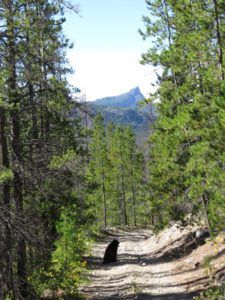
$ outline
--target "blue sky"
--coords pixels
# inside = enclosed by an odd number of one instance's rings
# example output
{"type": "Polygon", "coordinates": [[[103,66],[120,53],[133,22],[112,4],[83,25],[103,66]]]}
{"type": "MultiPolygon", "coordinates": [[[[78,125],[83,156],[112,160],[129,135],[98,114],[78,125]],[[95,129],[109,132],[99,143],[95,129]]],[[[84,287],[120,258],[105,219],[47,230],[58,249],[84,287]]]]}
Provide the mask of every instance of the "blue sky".
{"type": "Polygon", "coordinates": [[[138,85],[146,97],[151,88],[150,84],[153,80],[154,76],[152,68],[148,66],[143,66],[139,64],[141,53],[145,51],[149,46],[148,41],[143,41],[138,32],[139,28],[144,28],[142,20],[142,16],[148,13],[146,6],[145,0],[74,0],[73,3],[79,4],[80,10],[79,15],[68,13],[66,15],[67,20],[64,26],[64,31],[66,35],[74,44],[74,48],[68,51],[68,57],[75,72],[70,78],[70,82],[81,89],[86,96],[88,100],[94,100],[102,97],[121,94],[138,85]]]}

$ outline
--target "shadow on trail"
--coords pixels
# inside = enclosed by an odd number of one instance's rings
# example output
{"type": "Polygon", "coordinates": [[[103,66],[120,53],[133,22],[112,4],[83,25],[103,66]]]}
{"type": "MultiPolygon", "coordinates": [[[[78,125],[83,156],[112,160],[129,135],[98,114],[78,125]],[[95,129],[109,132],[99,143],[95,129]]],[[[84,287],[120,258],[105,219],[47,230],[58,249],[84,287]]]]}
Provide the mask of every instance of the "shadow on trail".
{"type": "MultiPolygon", "coordinates": [[[[195,238],[195,232],[189,232],[189,233],[179,238],[172,241],[153,252],[143,255],[139,255],[138,253],[134,255],[129,253],[118,254],[118,262],[109,265],[119,266],[127,264],[138,264],[153,265],[155,264],[173,261],[184,257],[189,255],[194,250],[205,242],[204,240],[195,238]]],[[[116,234],[108,233],[108,236],[103,238],[104,243],[109,243],[113,238],[117,238],[121,243],[128,240],[133,242],[137,242],[144,239],[147,239],[151,236],[147,235],[133,236],[129,233],[128,236],[124,236],[124,233],[116,234]]],[[[88,265],[93,269],[102,268],[101,258],[94,257],[90,258],[87,258],[88,265]]]]}
{"type": "MultiPolygon", "coordinates": [[[[202,291],[198,291],[198,293],[194,293],[170,294],[163,295],[159,296],[155,296],[148,294],[140,294],[134,299],[141,300],[192,300],[194,296],[195,296],[201,292],[202,291]]],[[[130,299],[132,299],[131,297],[130,299]]]]}
{"type": "MultiPolygon", "coordinates": [[[[174,293],[163,295],[157,296],[146,293],[143,293],[132,295],[122,297],[118,295],[110,296],[106,298],[104,296],[102,297],[100,296],[91,298],[91,300],[117,300],[121,299],[128,300],[169,300],[193,300],[193,297],[199,294],[202,290],[200,290],[194,293],[174,293]]],[[[79,298],[71,298],[71,300],[74,300],[79,298]]]]}
{"type": "Polygon", "coordinates": [[[147,239],[151,237],[151,235],[147,235],[146,233],[146,235],[138,236],[138,237],[133,235],[125,236],[123,235],[125,234],[108,234],[107,237],[103,237],[99,238],[99,241],[104,243],[108,243],[112,241],[113,239],[117,239],[121,242],[124,242],[128,240],[132,242],[140,242],[140,240],[142,240],[147,239]]]}
{"type": "Polygon", "coordinates": [[[144,228],[139,228],[139,230],[135,230],[135,235],[134,232],[134,228],[132,228],[126,227],[128,228],[118,230],[118,227],[116,231],[112,230],[102,230],[101,232],[102,236],[101,237],[97,236],[95,237],[99,242],[103,243],[107,243],[114,239],[118,239],[121,242],[129,241],[134,242],[139,242],[142,240],[144,240],[149,238],[154,234],[151,228],[147,229],[146,227],[144,232],[143,229],[144,228]],[[137,233],[138,231],[138,235],[137,233]]]}
{"type": "MultiPolygon", "coordinates": [[[[198,295],[202,290],[199,290],[194,293],[174,293],[163,295],[157,295],[157,296],[146,293],[141,293],[133,295],[123,296],[119,295],[107,296],[108,297],[102,296],[92,297],[91,300],[122,300],[120,299],[129,300],[178,300],[192,300],[194,296],[198,295]]],[[[61,297],[60,298],[60,299],[65,300],[85,300],[84,296],[80,295],[75,296],[69,295],[65,295],[61,297]]],[[[46,299],[47,298],[43,299],[46,300],[46,299]]]]}
{"type": "MultiPolygon", "coordinates": [[[[106,269],[115,266],[120,266],[128,264],[139,264],[152,265],[171,261],[176,260],[190,254],[196,247],[197,246],[191,244],[189,248],[182,249],[182,248],[179,250],[175,248],[175,249],[163,250],[165,251],[164,253],[162,248],[156,251],[158,252],[155,252],[143,255],[133,254],[128,253],[118,254],[118,261],[114,263],[106,264],[107,265],[102,264],[102,258],[94,256],[90,257],[86,257],[85,259],[91,269],[99,269],[97,268],[106,269]]],[[[103,257],[104,253],[103,251],[102,256],[103,257]]]]}
{"type": "Polygon", "coordinates": [[[109,269],[112,267],[125,265],[129,264],[138,265],[143,265],[143,267],[146,265],[153,265],[161,263],[165,263],[173,261],[186,256],[190,254],[194,249],[196,249],[194,244],[194,247],[190,247],[189,249],[181,250],[181,252],[180,252],[176,249],[172,249],[169,251],[164,252],[166,253],[161,253],[161,255],[157,255],[153,253],[146,255],[135,255],[128,253],[119,254],[118,257],[118,261],[114,263],[105,264],[102,264],[102,260],[100,257],[96,257],[86,258],[88,265],[91,269],[109,269]]]}
{"type": "Polygon", "coordinates": [[[95,300],[131,299],[146,300],[192,300],[194,296],[201,292],[200,288],[204,288],[208,281],[208,276],[202,275],[197,279],[188,274],[187,278],[181,279],[182,274],[192,272],[199,268],[199,266],[187,266],[176,268],[170,268],[170,264],[161,268],[161,266],[155,267],[157,265],[168,263],[184,258],[201,245],[205,243],[205,240],[196,239],[196,229],[191,232],[185,232],[181,237],[171,236],[176,239],[163,241],[163,235],[158,239],[152,236],[151,232],[143,232],[132,234],[132,231],[126,232],[121,231],[117,232],[108,232],[101,240],[95,252],[96,256],[88,257],[84,258],[87,262],[89,269],[96,271],[90,274],[90,278],[95,284],[87,286],[82,289],[84,294],[89,295],[88,299],[95,300]],[[118,251],[118,261],[108,264],[102,264],[105,247],[114,239],[118,239],[120,243],[118,251]],[[152,251],[150,243],[147,248],[144,240],[153,244],[152,251]],[[142,248],[141,243],[143,240],[146,248],[142,248]],[[132,242],[126,245],[122,247],[123,242],[132,242]],[[147,279],[145,283],[142,279],[145,275],[147,279]],[[138,277],[138,284],[134,281],[138,277]],[[195,290],[194,293],[186,292],[195,290]],[[134,265],[127,268],[126,265],[134,265]],[[148,250],[143,253],[143,249],[148,250]],[[155,294],[147,293],[151,291],[155,294]],[[140,242],[140,245],[134,245],[140,242]],[[154,281],[149,280],[152,277],[154,281]],[[114,272],[110,271],[115,268],[114,272]],[[166,279],[159,280],[164,277],[166,279]],[[130,278],[130,281],[125,279],[130,278]],[[159,295],[156,295],[158,290],[159,295]],[[160,293],[167,293],[160,295],[160,293]]]}
{"type": "Polygon", "coordinates": [[[205,244],[205,240],[201,239],[195,239],[195,232],[192,232],[175,240],[174,240],[162,247],[153,252],[143,255],[132,255],[128,253],[127,254],[119,255],[119,259],[118,263],[119,265],[126,264],[132,264],[145,263],[146,265],[170,262],[184,257],[190,254],[201,245],[205,244]]]}

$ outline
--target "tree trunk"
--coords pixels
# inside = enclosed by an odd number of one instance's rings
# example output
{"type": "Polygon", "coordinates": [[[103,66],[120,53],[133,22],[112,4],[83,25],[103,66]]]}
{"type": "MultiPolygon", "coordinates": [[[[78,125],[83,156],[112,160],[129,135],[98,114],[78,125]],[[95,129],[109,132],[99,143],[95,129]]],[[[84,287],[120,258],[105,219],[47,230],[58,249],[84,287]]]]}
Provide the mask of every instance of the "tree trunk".
{"type": "Polygon", "coordinates": [[[207,205],[207,201],[208,202],[205,194],[203,194],[201,198],[203,209],[205,220],[206,223],[209,230],[210,236],[212,231],[211,229],[211,226],[210,221],[208,217],[207,205]]]}
{"type": "MultiPolygon", "coordinates": [[[[13,131],[12,145],[13,157],[13,168],[14,178],[13,182],[14,194],[14,198],[18,219],[20,223],[19,225],[23,232],[24,228],[24,223],[23,200],[23,195],[22,191],[23,187],[21,175],[21,171],[20,171],[22,163],[21,154],[21,147],[20,124],[20,118],[19,113],[16,107],[17,101],[16,93],[15,95],[14,102],[15,108],[12,110],[11,115],[13,131]]],[[[23,235],[20,234],[17,247],[17,266],[18,288],[19,294],[18,299],[26,298],[27,294],[27,289],[26,266],[26,250],[25,239],[23,235]]],[[[11,83],[10,87],[14,86],[16,77],[11,77],[11,83]]]]}
{"type": "Polygon", "coordinates": [[[218,47],[219,62],[219,66],[221,71],[221,79],[224,80],[225,76],[224,77],[223,62],[223,51],[221,35],[220,26],[219,16],[218,9],[218,4],[217,0],[213,0],[214,6],[215,17],[216,27],[216,31],[218,47]]]}
{"type": "MultiPolygon", "coordinates": [[[[33,142],[33,140],[38,140],[38,131],[37,118],[37,114],[36,105],[34,97],[34,88],[32,80],[33,76],[32,75],[32,61],[30,57],[28,56],[27,60],[27,64],[26,66],[28,73],[28,82],[29,99],[31,108],[32,120],[32,139],[31,146],[33,142]]],[[[26,38],[27,46],[30,52],[32,52],[32,49],[30,49],[30,38],[29,31],[27,31],[26,36],[26,38]]],[[[27,14],[28,7],[27,4],[25,4],[25,9],[27,14]]]]}
{"type": "Polygon", "coordinates": [[[37,118],[37,114],[36,107],[34,99],[34,90],[33,85],[30,81],[28,85],[29,87],[29,93],[30,103],[32,111],[32,138],[33,140],[37,140],[38,138],[38,133],[37,118]]]}
{"type": "Polygon", "coordinates": [[[104,228],[106,231],[107,225],[107,212],[106,197],[105,181],[105,175],[103,171],[102,176],[102,188],[103,204],[103,208],[104,224],[104,228]]]}
{"type": "MultiPolygon", "coordinates": [[[[19,114],[19,98],[17,94],[17,86],[16,63],[16,56],[15,33],[14,16],[13,1],[9,0],[5,2],[7,14],[7,22],[8,44],[7,66],[9,75],[8,80],[8,94],[9,100],[12,105],[11,114],[10,112],[12,123],[12,144],[13,162],[12,160],[13,168],[13,176],[14,174],[13,185],[14,190],[13,192],[14,198],[18,219],[20,223],[18,225],[23,228],[24,224],[23,201],[21,170],[22,163],[21,154],[20,115],[19,114]]],[[[20,234],[17,246],[17,283],[18,289],[16,297],[18,299],[23,299],[27,297],[26,251],[25,238],[20,234]]]]}
{"type": "Polygon", "coordinates": [[[135,227],[137,225],[136,218],[136,198],[134,186],[132,183],[132,203],[133,217],[133,223],[135,227]]]}
{"type": "MultiPolygon", "coordinates": [[[[0,203],[2,206],[2,212],[4,219],[1,219],[0,215],[0,224],[1,228],[0,235],[0,299],[3,300],[6,298],[7,293],[9,293],[12,288],[13,282],[11,253],[12,243],[10,227],[10,185],[7,181],[3,183],[3,188],[2,203],[0,203]]],[[[9,169],[9,159],[8,146],[6,134],[5,129],[6,131],[6,113],[4,108],[0,108],[0,118],[1,126],[0,124],[1,136],[2,164],[4,168],[9,169]]]]}
{"type": "MultiPolygon", "coordinates": [[[[166,1],[167,0],[163,0],[164,9],[166,18],[166,23],[167,29],[168,39],[170,49],[172,45],[172,40],[171,27],[169,18],[170,18],[169,16],[168,5],[166,1]]],[[[176,74],[171,70],[175,86],[177,87],[178,85],[177,81],[176,74]]]]}
{"type": "Polygon", "coordinates": [[[123,171],[121,171],[121,182],[122,198],[122,207],[123,217],[124,225],[128,225],[127,215],[126,208],[126,198],[125,193],[124,178],[123,171]]]}

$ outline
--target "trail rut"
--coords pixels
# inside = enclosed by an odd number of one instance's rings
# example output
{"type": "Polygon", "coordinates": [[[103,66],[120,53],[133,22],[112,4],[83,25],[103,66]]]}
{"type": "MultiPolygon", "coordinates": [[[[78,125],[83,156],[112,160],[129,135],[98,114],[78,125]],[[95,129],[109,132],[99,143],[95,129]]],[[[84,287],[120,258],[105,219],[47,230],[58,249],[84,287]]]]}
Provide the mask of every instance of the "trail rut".
{"type": "Polygon", "coordinates": [[[104,238],[104,241],[98,242],[93,249],[93,256],[88,259],[88,263],[91,269],[90,282],[88,285],[81,287],[81,291],[85,298],[94,300],[107,299],[150,299],[187,300],[192,299],[195,294],[213,284],[211,277],[202,265],[205,256],[219,253],[214,261],[214,265],[218,264],[221,269],[221,257],[225,261],[224,255],[225,247],[224,243],[219,246],[220,248],[216,250],[214,243],[208,243],[203,245],[199,245],[192,239],[198,227],[187,227],[183,228],[174,224],[173,226],[156,235],[149,229],[117,229],[104,238]],[[118,253],[118,261],[107,265],[102,265],[102,258],[107,244],[116,237],[120,242],[118,253]]]}

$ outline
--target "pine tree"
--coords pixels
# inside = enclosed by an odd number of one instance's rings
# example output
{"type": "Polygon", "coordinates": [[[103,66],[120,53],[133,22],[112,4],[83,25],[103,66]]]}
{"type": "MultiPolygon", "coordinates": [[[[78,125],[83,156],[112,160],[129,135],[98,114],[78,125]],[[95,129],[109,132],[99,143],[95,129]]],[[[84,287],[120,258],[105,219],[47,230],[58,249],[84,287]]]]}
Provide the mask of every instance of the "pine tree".
{"type": "MultiPolygon", "coordinates": [[[[64,52],[69,45],[62,33],[62,25],[65,19],[57,16],[63,13],[64,1],[19,1],[7,0],[0,3],[1,29],[0,51],[1,59],[0,71],[1,75],[1,99],[0,103],[1,113],[1,159],[3,168],[1,172],[2,195],[0,204],[3,209],[0,216],[1,232],[3,239],[1,243],[1,253],[3,249],[3,266],[0,270],[1,297],[5,299],[8,295],[13,293],[15,299],[22,299],[31,296],[33,278],[38,275],[41,283],[41,279],[51,261],[51,253],[53,249],[53,244],[57,237],[57,223],[64,207],[68,207],[76,202],[83,203],[83,199],[70,196],[81,188],[75,185],[83,179],[79,172],[82,162],[82,138],[80,132],[70,117],[71,110],[75,107],[66,79],[66,75],[69,70],[66,63],[64,52]],[[72,170],[69,164],[72,160],[77,171],[72,170]],[[57,160],[62,163],[56,166],[51,162],[57,160]],[[42,257],[41,263],[38,257],[42,257]]],[[[81,208],[86,207],[82,203],[81,208]]]]}
{"type": "Polygon", "coordinates": [[[88,176],[89,184],[96,185],[97,187],[94,192],[93,199],[95,209],[96,219],[97,223],[103,223],[105,230],[107,226],[108,212],[108,205],[107,201],[108,195],[108,181],[109,163],[107,153],[107,147],[105,127],[104,125],[103,118],[99,113],[95,118],[93,130],[92,139],[90,146],[91,155],[90,159],[88,176]]]}
{"type": "Polygon", "coordinates": [[[141,208],[144,204],[145,200],[142,195],[144,187],[144,183],[143,179],[144,175],[144,161],[142,153],[138,151],[135,139],[134,133],[130,127],[125,127],[123,132],[124,150],[123,148],[124,153],[124,157],[126,171],[127,193],[127,203],[129,220],[129,224],[136,226],[139,221],[140,225],[142,222],[139,213],[143,212],[141,208]]]}
{"type": "Polygon", "coordinates": [[[142,153],[138,150],[135,139],[134,133],[130,127],[124,127],[115,125],[111,123],[105,128],[102,116],[99,113],[95,119],[90,149],[91,153],[87,174],[87,179],[89,188],[88,195],[89,200],[92,204],[91,209],[95,217],[97,225],[104,225],[104,229],[108,226],[123,225],[135,225],[144,223],[143,219],[147,216],[145,209],[146,200],[144,194],[144,161],[142,153]]]}
{"type": "MultiPolygon", "coordinates": [[[[145,18],[146,32],[142,33],[145,38],[152,37],[156,40],[156,47],[152,47],[143,57],[143,63],[151,63],[160,67],[159,86],[157,93],[153,96],[158,102],[159,118],[155,125],[154,133],[151,139],[153,145],[151,153],[150,172],[150,180],[152,199],[156,212],[159,207],[163,208],[158,212],[158,221],[162,223],[172,218],[182,218],[187,211],[196,212],[201,211],[209,228],[215,217],[212,208],[219,201],[215,199],[215,191],[212,183],[213,169],[222,163],[221,156],[223,152],[221,148],[216,155],[213,144],[217,144],[218,136],[223,136],[221,127],[220,134],[216,128],[221,121],[222,106],[218,104],[218,96],[222,101],[223,61],[223,42],[221,36],[221,29],[223,25],[222,4],[215,1],[185,1],[181,2],[167,1],[147,1],[149,10],[156,18],[145,18]],[[164,40],[166,35],[168,42],[164,40]],[[212,132],[218,132],[213,136],[212,132]]],[[[219,168],[217,174],[223,175],[223,170],[219,168]]],[[[221,208],[219,215],[223,216],[223,208],[221,208]]],[[[219,190],[223,193],[222,184],[219,190]]]]}
{"type": "Polygon", "coordinates": [[[145,202],[143,190],[144,186],[143,177],[144,179],[144,164],[143,155],[138,151],[134,134],[130,127],[114,126],[110,125],[107,131],[109,138],[108,153],[111,164],[110,179],[110,184],[111,190],[110,194],[111,214],[113,214],[113,219],[118,221],[120,225],[126,225],[131,224],[135,225],[139,224],[143,224],[142,220],[143,216],[143,207],[145,202]],[[114,214],[116,210],[118,213],[114,214]]]}

